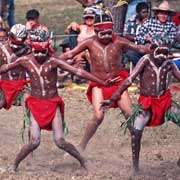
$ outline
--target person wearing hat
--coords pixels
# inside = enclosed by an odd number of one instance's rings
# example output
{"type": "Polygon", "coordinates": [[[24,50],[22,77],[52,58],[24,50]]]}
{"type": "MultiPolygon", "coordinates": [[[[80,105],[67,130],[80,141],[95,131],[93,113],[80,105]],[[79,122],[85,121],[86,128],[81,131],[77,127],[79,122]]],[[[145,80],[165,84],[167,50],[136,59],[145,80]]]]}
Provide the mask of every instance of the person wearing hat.
{"type": "MultiPolygon", "coordinates": [[[[23,159],[40,145],[41,129],[52,130],[53,134],[54,141],[57,147],[67,152],[79,161],[79,162],[83,168],[86,168],[84,159],[73,145],[64,139],[63,127],[64,107],[64,103],[62,99],[58,94],[58,91],[56,86],[57,78],[57,68],[61,68],[87,79],[92,80],[106,86],[110,85],[113,81],[109,78],[108,81],[104,81],[81,69],[73,67],[62,60],[56,56],[51,55],[48,48],[49,44],[49,35],[46,31],[42,30],[37,30],[30,33],[30,44],[32,49],[32,53],[20,57],[14,61],[8,64],[3,64],[0,68],[0,74],[4,74],[9,72],[20,66],[22,68],[27,72],[30,78],[30,82],[31,86],[30,95],[25,99],[25,103],[27,108],[29,112],[30,124],[30,141],[25,145],[21,148],[20,152],[16,156],[12,170],[16,171],[20,163],[23,159]]],[[[4,54],[8,52],[5,50],[4,54]]],[[[8,58],[9,61],[9,55],[8,58]]]]}
{"type": "MultiPolygon", "coordinates": [[[[88,143],[95,133],[98,128],[102,122],[104,118],[105,114],[100,108],[101,101],[104,99],[109,99],[113,93],[117,90],[118,86],[128,77],[129,73],[123,69],[122,60],[122,55],[123,49],[130,49],[144,53],[148,52],[149,48],[145,46],[137,45],[124,38],[115,35],[113,31],[113,21],[111,15],[106,11],[102,11],[96,13],[94,27],[95,31],[95,35],[79,43],[77,47],[72,50],[61,55],[60,58],[64,60],[70,59],[87,49],[90,53],[90,65],[91,73],[102,80],[106,80],[109,78],[114,79],[115,83],[110,87],[106,87],[94,82],[90,82],[87,91],[87,97],[89,101],[92,105],[94,110],[92,118],[89,121],[82,139],[79,145],[79,150],[84,151],[88,143]]],[[[131,101],[127,91],[124,92],[112,106],[114,108],[120,108],[127,119],[132,113],[131,105],[131,101]]]]}
{"type": "MultiPolygon", "coordinates": [[[[19,105],[21,104],[20,100],[22,96],[22,92],[24,88],[24,86],[28,84],[28,82],[26,79],[25,71],[24,70],[21,66],[17,66],[15,69],[1,75],[0,86],[1,93],[0,104],[0,108],[5,108],[7,111],[11,107],[13,103],[16,99],[17,97],[17,103],[19,103],[15,105],[19,105]]],[[[21,24],[15,24],[10,30],[8,39],[4,40],[0,47],[1,66],[4,64],[10,63],[16,60],[18,56],[22,56],[31,52],[30,47],[24,43],[27,37],[27,32],[25,26],[21,24]]]]}
{"type": "MultiPolygon", "coordinates": [[[[85,7],[83,14],[83,18],[84,24],[79,25],[78,23],[74,22],[73,22],[66,28],[65,32],[68,33],[73,30],[74,31],[78,33],[77,40],[77,44],[88,38],[93,36],[94,34],[95,36],[94,27],[94,21],[96,8],[95,10],[94,7],[87,7],[86,9],[85,7]]],[[[75,58],[79,63],[82,68],[89,71],[89,62],[88,64],[89,58],[89,53],[88,51],[84,51],[76,56],[75,58]]],[[[73,75],[72,78],[74,82],[78,83],[82,83],[85,81],[81,79],[83,78],[77,77],[73,75]]]]}
{"type": "Polygon", "coordinates": [[[175,14],[175,12],[174,10],[170,8],[168,1],[164,1],[156,7],[151,8],[154,12],[154,17],[151,18],[146,21],[140,28],[138,33],[136,37],[136,42],[139,44],[147,44],[152,42],[153,41],[153,37],[157,35],[158,34],[163,34],[167,36],[170,40],[171,45],[172,44],[175,42],[176,34],[176,27],[174,23],[172,21],[171,23],[170,17],[175,14]]]}
{"type": "MultiPolygon", "coordinates": [[[[169,60],[171,53],[169,48],[170,42],[168,38],[162,35],[161,36],[157,35],[153,40],[150,46],[150,52],[141,58],[129,77],[121,84],[116,92],[112,96],[109,100],[103,101],[101,107],[105,110],[113,104],[119,97],[132,83],[139,74],[140,82],[140,95],[138,100],[138,104],[133,113],[131,117],[124,124],[126,128],[129,128],[131,135],[132,159],[132,175],[137,175],[139,172],[139,161],[141,145],[141,140],[143,132],[145,126],[152,127],[156,127],[161,125],[168,121],[171,121],[180,127],[180,109],[178,105],[172,101],[172,96],[170,91],[168,88],[168,73],[172,73],[173,76],[180,82],[180,72],[172,60],[169,60]]],[[[151,152],[151,149],[148,150],[151,152]]]]}

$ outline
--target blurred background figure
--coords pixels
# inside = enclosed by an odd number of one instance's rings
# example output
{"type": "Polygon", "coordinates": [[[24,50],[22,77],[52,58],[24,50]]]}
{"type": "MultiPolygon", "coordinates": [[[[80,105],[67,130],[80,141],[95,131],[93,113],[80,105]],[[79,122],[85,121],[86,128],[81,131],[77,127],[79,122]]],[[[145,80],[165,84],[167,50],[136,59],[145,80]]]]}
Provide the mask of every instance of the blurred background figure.
{"type": "Polygon", "coordinates": [[[8,23],[10,27],[10,28],[14,25],[16,24],[15,17],[14,13],[15,15],[15,9],[14,0],[8,0],[9,2],[9,10],[8,19],[8,23]]]}
{"type": "Polygon", "coordinates": [[[48,28],[45,26],[40,24],[40,15],[39,11],[35,9],[31,9],[32,10],[28,10],[26,13],[26,21],[27,19],[26,24],[26,26],[27,30],[39,29],[44,30],[48,32],[48,28]]]}

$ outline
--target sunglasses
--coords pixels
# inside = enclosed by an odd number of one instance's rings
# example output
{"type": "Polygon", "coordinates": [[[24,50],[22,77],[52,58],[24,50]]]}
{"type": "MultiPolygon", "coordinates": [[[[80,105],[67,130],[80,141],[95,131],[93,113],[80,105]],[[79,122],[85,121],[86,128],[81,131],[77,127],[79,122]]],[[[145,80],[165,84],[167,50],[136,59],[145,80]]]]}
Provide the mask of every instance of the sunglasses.
{"type": "Polygon", "coordinates": [[[92,20],[95,18],[91,16],[84,17],[85,20],[91,19],[92,20]]]}

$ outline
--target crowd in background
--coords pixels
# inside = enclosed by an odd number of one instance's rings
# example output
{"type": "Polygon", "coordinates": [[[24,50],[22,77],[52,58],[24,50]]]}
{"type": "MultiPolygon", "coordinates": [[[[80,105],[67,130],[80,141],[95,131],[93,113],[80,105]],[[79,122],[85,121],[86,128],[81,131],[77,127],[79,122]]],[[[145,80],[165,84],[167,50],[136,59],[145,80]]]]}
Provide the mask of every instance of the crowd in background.
{"type": "MultiPolygon", "coordinates": [[[[172,47],[179,49],[180,47],[180,12],[177,12],[170,7],[171,3],[167,1],[161,1],[158,7],[152,7],[151,0],[127,0],[128,8],[126,13],[126,17],[123,30],[123,34],[120,35],[137,44],[147,45],[155,41],[158,34],[164,34],[164,37],[170,38],[172,43],[172,47]]],[[[69,36],[63,39],[60,45],[62,48],[62,53],[70,50],[77,46],[77,44],[85,39],[94,35],[95,34],[93,25],[95,17],[96,10],[102,8],[110,9],[105,6],[109,4],[104,0],[76,0],[81,3],[84,9],[82,16],[83,24],[79,24],[76,22],[71,22],[65,30],[65,34],[68,34],[69,36]]],[[[15,8],[14,5],[14,0],[0,0],[0,36],[6,35],[10,28],[16,23],[14,13],[15,8]]],[[[26,26],[27,29],[43,29],[48,32],[48,28],[39,22],[39,18],[40,14],[38,10],[32,9],[27,12],[25,17],[27,21],[26,26]]],[[[124,52],[123,61],[125,65],[131,62],[134,67],[142,56],[144,55],[131,50],[129,50],[124,52]]],[[[90,71],[88,57],[89,59],[88,51],[85,51],[74,58],[79,62],[79,66],[88,71],[90,71]]],[[[85,82],[83,80],[71,75],[72,81],[78,83],[85,82]]],[[[111,10],[122,5],[117,3],[120,1],[112,1],[116,3],[111,10]]],[[[48,50],[52,53],[55,53],[51,46],[48,50]]],[[[66,75],[69,73],[65,73],[66,75]]]]}

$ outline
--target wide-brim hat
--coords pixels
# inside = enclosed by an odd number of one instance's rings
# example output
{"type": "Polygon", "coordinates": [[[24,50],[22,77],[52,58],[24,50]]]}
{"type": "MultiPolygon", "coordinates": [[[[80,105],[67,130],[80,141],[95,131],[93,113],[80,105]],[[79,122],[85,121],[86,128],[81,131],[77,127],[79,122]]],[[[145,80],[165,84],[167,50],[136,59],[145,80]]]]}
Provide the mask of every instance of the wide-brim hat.
{"type": "Polygon", "coordinates": [[[156,12],[157,11],[165,11],[169,13],[171,15],[175,15],[176,13],[176,11],[174,9],[170,8],[170,6],[168,2],[169,1],[164,1],[160,4],[158,5],[160,6],[156,6],[151,9],[156,12]]]}

